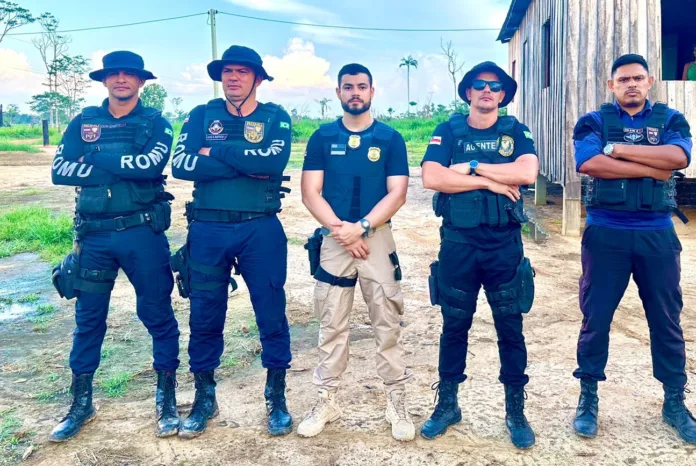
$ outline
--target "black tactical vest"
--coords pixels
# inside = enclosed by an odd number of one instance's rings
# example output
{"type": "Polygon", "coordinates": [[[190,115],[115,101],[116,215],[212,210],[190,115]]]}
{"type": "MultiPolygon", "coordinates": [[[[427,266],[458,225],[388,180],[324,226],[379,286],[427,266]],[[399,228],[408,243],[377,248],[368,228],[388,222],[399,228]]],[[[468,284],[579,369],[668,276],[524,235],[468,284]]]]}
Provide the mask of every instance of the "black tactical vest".
{"type": "MultiPolygon", "coordinates": [[[[585,198],[586,206],[604,209],[636,212],[641,211],[667,212],[676,210],[676,183],[674,177],[668,183],[650,178],[622,179],[602,179],[590,177],[585,198]]],[[[616,143],[634,145],[662,145],[668,113],[668,106],[663,103],[656,103],[652,108],[652,112],[642,128],[630,128],[624,126],[613,104],[606,103],[601,106],[601,113],[603,120],[603,145],[610,143],[616,143]]]]}
{"type": "MultiPolygon", "coordinates": [[[[461,229],[474,228],[483,225],[495,227],[502,227],[527,221],[523,212],[522,199],[514,203],[507,197],[484,189],[454,194],[438,193],[434,199],[435,214],[443,217],[443,225],[461,229]]],[[[514,136],[518,121],[514,116],[501,116],[496,123],[496,134],[489,136],[473,136],[467,121],[467,115],[456,113],[450,117],[449,124],[454,136],[454,146],[451,164],[463,163],[475,160],[485,163],[496,164],[511,163],[514,150],[514,136]]]]}
{"type": "Polygon", "coordinates": [[[395,130],[384,123],[376,122],[372,131],[364,134],[352,134],[342,127],[337,121],[321,126],[319,130],[325,142],[323,147],[325,164],[322,194],[340,220],[355,222],[366,216],[387,194],[386,167],[392,138],[395,130]]]}
{"type": "MultiPolygon", "coordinates": [[[[281,186],[284,177],[257,178],[243,175],[234,178],[195,182],[193,194],[193,208],[197,209],[272,214],[281,211],[281,200],[288,189],[281,186]]],[[[255,151],[248,156],[256,157],[273,155],[273,151],[280,151],[283,147],[272,145],[267,149],[260,149],[261,145],[274,125],[279,107],[271,103],[259,104],[253,115],[243,118],[237,118],[230,115],[226,108],[225,99],[213,99],[206,106],[204,120],[204,130],[207,146],[212,147],[218,146],[231,147],[255,151]]],[[[284,140],[277,143],[284,144],[284,140]]]]}
{"type": "MultiPolygon", "coordinates": [[[[157,154],[142,154],[143,149],[152,135],[155,120],[162,113],[154,108],[144,107],[137,113],[119,119],[109,118],[100,107],[94,106],[85,108],[81,115],[81,135],[83,142],[83,154],[93,153],[92,157],[120,157],[124,155],[133,155],[133,165],[141,165],[155,163],[150,157],[161,156],[157,154]]],[[[112,216],[116,214],[127,214],[145,210],[164,198],[164,176],[159,175],[155,180],[123,180],[110,185],[82,187],[77,189],[76,209],[78,213],[89,216],[112,216]]]]}

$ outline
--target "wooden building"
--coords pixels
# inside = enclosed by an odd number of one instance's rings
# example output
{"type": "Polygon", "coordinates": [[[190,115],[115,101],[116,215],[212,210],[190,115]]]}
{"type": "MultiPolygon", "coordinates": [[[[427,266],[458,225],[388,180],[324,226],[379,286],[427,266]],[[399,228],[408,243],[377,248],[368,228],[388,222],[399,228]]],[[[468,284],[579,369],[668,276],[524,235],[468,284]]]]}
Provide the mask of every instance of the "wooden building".
{"type": "MultiPolygon", "coordinates": [[[[681,81],[682,67],[693,57],[692,52],[696,39],[696,0],[512,0],[507,17],[498,38],[501,42],[509,44],[509,69],[519,85],[519,91],[508,111],[529,126],[534,134],[540,159],[540,178],[536,190],[545,192],[546,182],[559,183],[564,187],[563,234],[579,235],[581,226],[581,180],[575,169],[572,133],[575,123],[584,113],[598,109],[603,102],[614,100],[607,87],[613,60],[626,53],[639,53],[647,59],[651,73],[657,80],[649,96],[652,101],[662,101],[685,114],[696,135],[696,82],[681,81]]],[[[696,177],[696,162],[685,170],[688,177],[696,177]]]]}

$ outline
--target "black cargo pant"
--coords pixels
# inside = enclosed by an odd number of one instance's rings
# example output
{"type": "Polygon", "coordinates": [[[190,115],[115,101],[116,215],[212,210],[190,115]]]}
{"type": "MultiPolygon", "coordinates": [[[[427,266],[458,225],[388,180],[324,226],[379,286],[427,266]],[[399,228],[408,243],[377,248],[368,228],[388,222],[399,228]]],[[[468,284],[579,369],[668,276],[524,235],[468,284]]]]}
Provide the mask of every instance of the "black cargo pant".
{"type": "Polygon", "coordinates": [[[680,284],[680,259],[681,245],[673,228],[658,231],[624,230],[590,225],[585,229],[582,240],[582,274],[579,293],[583,319],[577,349],[578,368],[573,375],[579,379],[606,380],[605,369],[608,357],[609,335],[612,319],[632,275],[638,288],[649,327],[654,376],[667,387],[682,388],[686,383],[685,364],[686,360],[684,339],[680,323],[680,316],[683,305],[680,284]]]}

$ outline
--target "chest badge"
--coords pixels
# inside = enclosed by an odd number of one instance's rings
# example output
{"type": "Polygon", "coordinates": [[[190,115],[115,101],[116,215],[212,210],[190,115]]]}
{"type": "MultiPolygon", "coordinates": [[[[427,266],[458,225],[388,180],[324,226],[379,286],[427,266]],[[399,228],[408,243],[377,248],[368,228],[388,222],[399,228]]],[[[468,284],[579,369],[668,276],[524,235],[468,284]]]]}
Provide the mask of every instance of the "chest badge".
{"type": "Polygon", "coordinates": [[[220,120],[214,120],[209,127],[209,132],[214,135],[218,135],[222,132],[224,128],[220,120]]]}
{"type": "Polygon", "coordinates": [[[81,136],[82,140],[89,143],[97,141],[101,135],[101,126],[96,124],[81,124],[81,136]]]}
{"type": "Polygon", "coordinates": [[[628,128],[624,128],[624,141],[631,143],[636,143],[642,141],[644,138],[643,129],[628,128]]]}
{"type": "Polygon", "coordinates": [[[659,128],[648,127],[646,128],[647,132],[647,139],[650,144],[654,144],[655,145],[659,144],[659,128]]]}
{"type": "Polygon", "coordinates": [[[262,141],[264,137],[264,123],[247,121],[246,120],[244,128],[244,136],[247,141],[253,143],[258,143],[262,141]]]}
{"type": "Polygon", "coordinates": [[[352,149],[356,149],[360,147],[361,143],[361,139],[359,135],[350,135],[348,141],[348,146],[352,149]]]}
{"type": "Polygon", "coordinates": [[[377,162],[380,158],[381,154],[381,149],[378,147],[370,147],[367,155],[368,159],[373,162],[377,162]]]}
{"type": "Polygon", "coordinates": [[[506,157],[510,157],[514,152],[514,139],[508,135],[504,135],[500,138],[498,152],[501,156],[506,157]]]}

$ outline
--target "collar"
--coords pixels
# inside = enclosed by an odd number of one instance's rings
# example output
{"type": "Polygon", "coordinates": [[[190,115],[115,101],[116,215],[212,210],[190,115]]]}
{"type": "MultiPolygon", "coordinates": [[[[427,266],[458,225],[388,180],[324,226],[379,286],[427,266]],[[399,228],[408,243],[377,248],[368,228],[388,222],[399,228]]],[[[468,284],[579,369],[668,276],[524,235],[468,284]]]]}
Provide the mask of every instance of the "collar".
{"type": "MultiPolygon", "coordinates": [[[[107,97],[102,103],[101,108],[104,115],[108,117],[115,118],[109,111],[108,106],[109,108],[109,100],[107,97]]],[[[136,115],[141,112],[143,107],[140,97],[136,106],[129,114],[125,115],[121,118],[132,115],[136,115]]]]}

